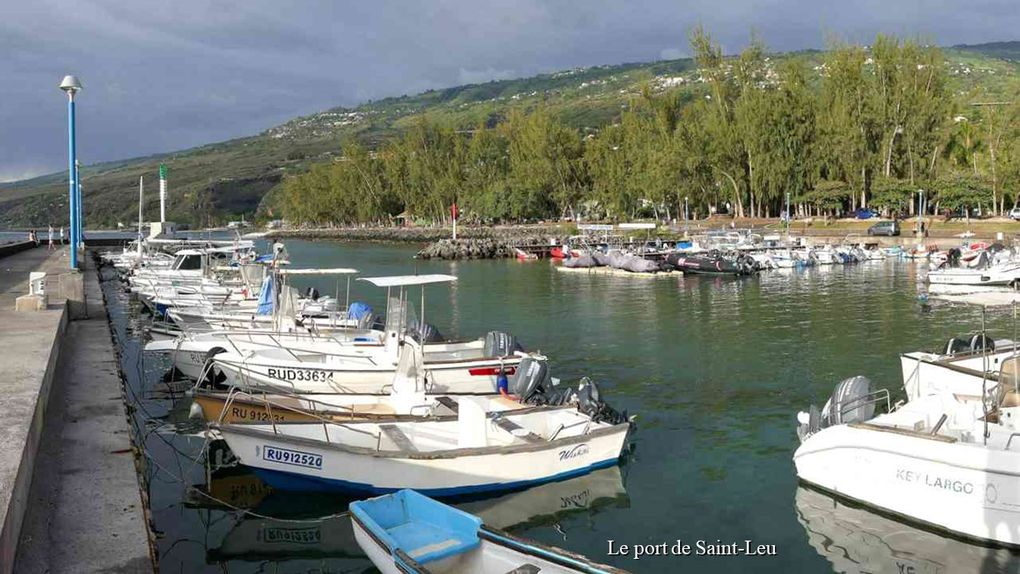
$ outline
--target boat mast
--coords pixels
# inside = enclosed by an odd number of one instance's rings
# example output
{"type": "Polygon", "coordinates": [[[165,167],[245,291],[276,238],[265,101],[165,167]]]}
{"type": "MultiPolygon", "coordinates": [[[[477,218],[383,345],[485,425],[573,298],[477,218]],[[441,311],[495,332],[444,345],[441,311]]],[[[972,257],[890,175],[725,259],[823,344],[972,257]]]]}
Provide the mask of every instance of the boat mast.
{"type": "Polygon", "coordinates": [[[144,180],[144,176],[140,176],[139,181],[138,221],[137,250],[138,259],[136,263],[140,266],[142,254],[143,230],[143,200],[144,180]]]}

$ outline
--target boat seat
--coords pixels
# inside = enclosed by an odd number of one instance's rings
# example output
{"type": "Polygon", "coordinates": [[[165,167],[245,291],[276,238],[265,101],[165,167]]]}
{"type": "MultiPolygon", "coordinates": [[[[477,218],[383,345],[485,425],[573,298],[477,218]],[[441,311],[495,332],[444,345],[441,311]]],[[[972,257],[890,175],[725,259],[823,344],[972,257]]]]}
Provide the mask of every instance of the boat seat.
{"type": "Polygon", "coordinates": [[[413,520],[391,528],[387,532],[404,552],[420,563],[425,563],[465,552],[479,546],[479,540],[458,536],[457,532],[440,528],[435,524],[427,523],[413,520]]]}
{"type": "Polygon", "coordinates": [[[542,570],[538,566],[528,563],[527,563],[510,570],[505,574],[537,574],[542,570]]]}
{"type": "Polygon", "coordinates": [[[542,437],[532,432],[526,430],[515,422],[500,416],[493,418],[493,422],[500,428],[506,431],[515,437],[530,443],[544,442],[542,437]]]}
{"type": "Polygon", "coordinates": [[[406,452],[417,452],[418,449],[413,445],[408,437],[398,426],[391,424],[383,424],[378,426],[383,434],[384,434],[396,445],[399,450],[406,452]]]}
{"type": "Polygon", "coordinates": [[[1014,391],[1007,391],[1003,396],[1000,406],[1001,408],[1005,408],[1020,407],[1020,392],[1014,391]]]}

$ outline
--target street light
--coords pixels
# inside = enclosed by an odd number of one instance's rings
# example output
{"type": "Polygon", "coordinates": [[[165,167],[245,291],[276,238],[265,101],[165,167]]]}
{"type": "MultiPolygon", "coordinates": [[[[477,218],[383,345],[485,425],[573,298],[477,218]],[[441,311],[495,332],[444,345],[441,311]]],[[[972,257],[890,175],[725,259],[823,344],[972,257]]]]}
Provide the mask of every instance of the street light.
{"type": "Polygon", "coordinates": [[[68,134],[69,168],[70,223],[70,237],[72,246],[70,250],[70,267],[74,270],[78,269],[77,253],[79,238],[79,228],[78,217],[80,199],[77,180],[75,125],[75,94],[83,88],[76,75],[66,75],[58,87],[68,95],[68,134]]]}

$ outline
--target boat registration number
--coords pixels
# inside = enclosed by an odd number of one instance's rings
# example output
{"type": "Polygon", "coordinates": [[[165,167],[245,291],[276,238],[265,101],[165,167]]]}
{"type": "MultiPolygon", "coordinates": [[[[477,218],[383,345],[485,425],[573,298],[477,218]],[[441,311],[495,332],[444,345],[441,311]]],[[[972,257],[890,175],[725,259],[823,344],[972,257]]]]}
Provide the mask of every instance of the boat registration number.
{"type": "Polygon", "coordinates": [[[268,368],[267,373],[269,377],[287,381],[302,381],[327,382],[333,380],[333,371],[323,371],[296,369],[274,368],[268,368]]]}
{"type": "Polygon", "coordinates": [[[262,458],[267,461],[304,467],[318,469],[322,470],[322,465],[323,457],[320,455],[265,445],[262,450],[262,458]]]}

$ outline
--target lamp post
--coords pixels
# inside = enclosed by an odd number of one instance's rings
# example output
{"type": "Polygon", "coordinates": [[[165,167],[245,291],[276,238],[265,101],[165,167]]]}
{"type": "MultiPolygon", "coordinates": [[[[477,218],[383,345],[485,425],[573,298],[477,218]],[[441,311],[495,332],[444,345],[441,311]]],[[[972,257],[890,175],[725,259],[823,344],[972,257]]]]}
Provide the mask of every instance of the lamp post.
{"type": "Polygon", "coordinates": [[[76,158],[75,163],[76,197],[77,211],[78,235],[72,243],[76,247],[84,248],[84,229],[85,223],[82,196],[82,185],[80,171],[80,162],[76,158]]]}
{"type": "Polygon", "coordinates": [[[69,75],[64,77],[59,86],[68,96],[68,141],[69,163],[70,235],[72,246],[70,250],[70,267],[73,271],[78,269],[77,244],[79,238],[78,231],[78,219],[80,199],[77,178],[75,124],[75,94],[83,88],[80,82],[75,75],[69,75]]]}
{"type": "Polygon", "coordinates": [[[684,198],[684,232],[685,238],[689,236],[689,199],[686,195],[684,198]]]}

